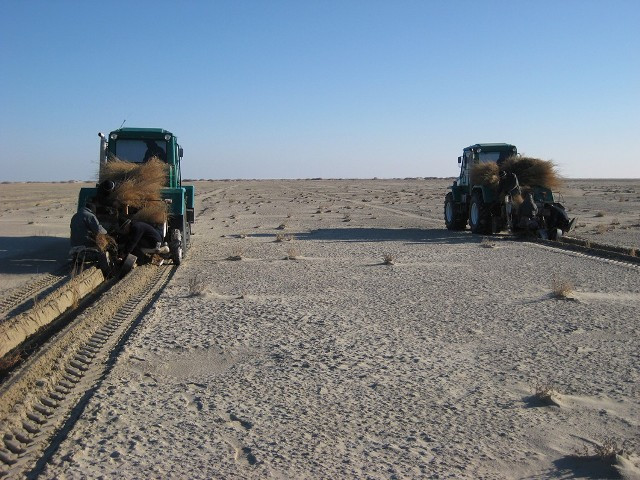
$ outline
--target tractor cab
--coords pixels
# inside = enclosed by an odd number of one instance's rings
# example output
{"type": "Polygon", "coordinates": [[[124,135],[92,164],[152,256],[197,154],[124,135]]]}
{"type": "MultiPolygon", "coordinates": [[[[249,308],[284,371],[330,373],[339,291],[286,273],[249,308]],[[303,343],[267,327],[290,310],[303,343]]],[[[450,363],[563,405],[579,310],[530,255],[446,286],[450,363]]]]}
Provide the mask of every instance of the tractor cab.
{"type": "Polygon", "coordinates": [[[503,143],[486,143],[482,144],[477,144],[464,148],[463,155],[458,157],[458,164],[460,165],[461,171],[457,185],[462,186],[470,186],[470,171],[473,164],[480,163],[495,163],[500,164],[508,158],[517,155],[517,149],[514,145],[503,143]]]}

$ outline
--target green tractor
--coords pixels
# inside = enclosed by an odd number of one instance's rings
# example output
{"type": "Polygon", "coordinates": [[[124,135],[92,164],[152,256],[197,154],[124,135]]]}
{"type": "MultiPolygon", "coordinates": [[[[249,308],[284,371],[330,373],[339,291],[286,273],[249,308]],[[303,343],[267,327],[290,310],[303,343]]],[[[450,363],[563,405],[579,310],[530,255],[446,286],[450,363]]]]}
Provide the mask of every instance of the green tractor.
{"type": "Polygon", "coordinates": [[[506,230],[512,233],[533,234],[544,239],[557,239],[572,228],[574,220],[569,220],[564,207],[555,201],[553,193],[549,187],[535,182],[538,180],[529,173],[537,168],[550,171],[552,164],[543,160],[523,158],[519,168],[517,148],[513,145],[504,143],[482,143],[464,148],[462,156],[458,157],[460,168],[460,174],[445,197],[444,208],[444,219],[447,228],[451,230],[465,230],[468,223],[472,232],[478,234],[494,234],[506,230]],[[521,187],[516,171],[527,180],[530,185],[521,187]],[[483,177],[476,172],[489,172],[483,177]]]}
{"type": "MultiPolygon", "coordinates": [[[[163,219],[152,222],[170,249],[166,256],[176,265],[180,265],[190,243],[191,226],[194,222],[194,202],[195,190],[193,185],[183,185],[181,175],[181,162],[183,155],[183,149],[177,142],[177,137],[169,131],[158,128],[121,128],[111,132],[107,137],[100,132],[100,178],[96,187],[80,189],[78,204],[79,208],[91,204],[101,225],[116,236],[120,225],[128,219],[136,219],[139,208],[132,207],[121,201],[117,202],[113,201],[113,190],[117,191],[118,181],[103,180],[103,172],[108,170],[109,162],[129,162],[132,169],[143,166],[153,157],[159,160],[164,173],[155,193],[157,197],[156,203],[163,203],[163,219]]],[[[145,186],[138,182],[137,187],[142,190],[145,186]]]]}

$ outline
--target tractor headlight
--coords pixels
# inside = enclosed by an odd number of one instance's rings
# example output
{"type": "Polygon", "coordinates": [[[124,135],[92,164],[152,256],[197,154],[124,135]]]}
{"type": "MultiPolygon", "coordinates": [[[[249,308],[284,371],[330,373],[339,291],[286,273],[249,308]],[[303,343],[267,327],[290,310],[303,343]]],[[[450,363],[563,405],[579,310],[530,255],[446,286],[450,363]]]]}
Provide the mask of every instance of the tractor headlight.
{"type": "Polygon", "coordinates": [[[165,140],[168,141],[171,139],[171,135],[167,134],[164,137],[165,140]]]}
{"type": "Polygon", "coordinates": [[[118,136],[116,133],[111,133],[110,135],[110,139],[112,140],[116,140],[118,136]]]}

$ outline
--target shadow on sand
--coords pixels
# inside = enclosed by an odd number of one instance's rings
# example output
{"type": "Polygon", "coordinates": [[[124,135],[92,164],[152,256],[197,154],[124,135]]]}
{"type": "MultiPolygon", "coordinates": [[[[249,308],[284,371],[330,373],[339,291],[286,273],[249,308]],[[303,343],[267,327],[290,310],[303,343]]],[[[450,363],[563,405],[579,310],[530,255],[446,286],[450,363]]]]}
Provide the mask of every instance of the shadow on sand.
{"type": "Polygon", "coordinates": [[[58,269],[66,263],[69,249],[69,238],[42,236],[30,236],[28,237],[0,237],[0,274],[32,274],[52,272],[58,269]]]}
{"type": "Polygon", "coordinates": [[[452,232],[445,229],[396,229],[374,228],[336,228],[334,229],[319,229],[301,233],[293,233],[296,238],[302,240],[314,240],[344,242],[373,242],[396,241],[415,243],[452,244],[460,244],[477,243],[481,241],[481,237],[460,232],[452,232]]]}
{"type": "Polygon", "coordinates": [[[553,462],[558,471],[547,478],[574,478],[597,479],[618,479],[623,478],[615,467],[608,462],[596,456],[587,456],[583,457],[579,456],[567,455],[553,462]]]}

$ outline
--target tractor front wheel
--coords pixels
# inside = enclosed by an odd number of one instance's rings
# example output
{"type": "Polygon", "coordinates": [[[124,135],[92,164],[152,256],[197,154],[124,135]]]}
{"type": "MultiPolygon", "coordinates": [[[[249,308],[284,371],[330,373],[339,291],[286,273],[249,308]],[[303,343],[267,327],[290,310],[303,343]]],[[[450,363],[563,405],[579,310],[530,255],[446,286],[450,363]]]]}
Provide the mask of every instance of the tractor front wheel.
{"type": "Polygon", "coordinates": [[[466,216],[461,215],[459,208],[455,203],[453,199],[453,195],[450,191],[445,197],[444,210],[444,216],[445,222],[447,229],[452,230],[464,230],[467,224],[467,220],[466,216]]]}
{"type": "Polygon", "coordinates": [[[491,215],[489,209],[483,200],[481,193],[475,192],[472,196],[469,217],[469,224],[472,232],[478,234],[491,234],[491,215]]]}

